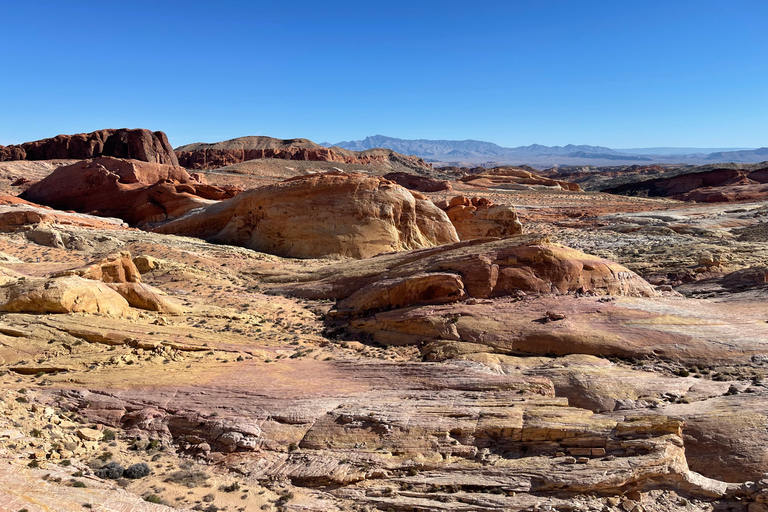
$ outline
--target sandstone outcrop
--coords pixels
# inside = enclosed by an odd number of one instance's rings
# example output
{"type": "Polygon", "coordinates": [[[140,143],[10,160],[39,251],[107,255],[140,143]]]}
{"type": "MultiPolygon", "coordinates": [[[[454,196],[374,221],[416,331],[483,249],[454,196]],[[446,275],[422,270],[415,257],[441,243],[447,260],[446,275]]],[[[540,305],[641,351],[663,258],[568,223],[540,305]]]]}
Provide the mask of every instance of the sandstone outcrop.
{"type": "Polygon", "coordinates": [[[0,146],[0,161],[16,160],[88,159],[100,157],[111,157],[137,160],[167,165],[178,166],[179,162],[164,132],[158,131],[154,132],[144,129],[106,129],[85,134],[67,135],[59,135],[55,137],[8,147],[0,146]]]}
{"type": "Polygon", "coordinates": [[[449,200],[441,201],[435,204],[446,212],[462,241],[486,237],[497,237],[502,238],[522,234],[522,224],[519,220],[515,207],[510,205],[497,205],[485,198],[476,197],[470,198],[463,196],[457,196],[449,200]]]}
{"type": "Polygon", "coordinates": [[[142,283],[140,272],[133,262],[130,253],[124,252],[108,255],[82,268],[64,271],[54,275],[53,277],[61,277],[71,275],[75,275],[87,279],[99,281],[106,283],[142,283]]]}
{"type": "Polygon", "coordinates": [[[357,152],[337,147],[327,148],[306,139],[290,139],[284,140],[260,136],[251,136],[210,144],[203,143],[189,144],[175,149],[181,166],[191,169],[211,169],[236,164],[249,160],[269,158],[276,159],[351,163],[352,164],[387,164],[396,163],[409,168],[424,170],[432,170],[431,165],[424,162],[421,158],[403,155],[383,148],[357,152]]]}
{"type": "Polygon", "coordinates": [[[535,188],[551,188],[559,190],[572,191],[581,191],[579,184],[543,177],[523,169],[511,167],[499,167],[477,174],[468,175],[461,178],[462,182],[478,187],[493,189],[524,190],[535,188]]]}
{"type": "Polygon", "coordinates": [[[349,264],[326,277],[319,271],[317,282],[306,278],[307,282],[284,288],[286,292],[309,298],[343,299],[378,282],[390,279],[406,280],[412,276],[436,272],[449,272],[458,275],[469,298],[479,299],[530,294],[554,294],[582,293],[636,296],[656,296],[654,289],[635,273],[613,262],[531,236],[523,236],[491,241],[481,240],[456,243],[402,255],[384,255],[356,264],[349,264]]]}
{"type": "Polygon", "coordinates": [[[384,252],[402,251],[458,241],[458,238],[446,215],[426,199],[416,198],[411,192],[385,179],[356,173],[329,172],[293,178],[272,186],[249,190],[230,199],[155,228],[157,232],[200,237],[215,242],[241,246],[280,256],[307,258],[330,256],[365,258],[384,252]]]}
{"type": "Polygon", "coordinates": [[[22,200],[18,202],[0,206],[0,232],[12,232],[29,229],[40,229],[44,230],[48,227],[58,225],[75,226],[100,229],[123,229],[128,227],[121,219],[111,219],[94,216],[55,210],[49,208],[31,204],[22,200]]]}
{"type": "Polygon", "coordinates": [[[0,289],[0,310],[7,312],[21,312],[38,314],[85,313],[97,314],[121,317],[128,315],[130,310],[128,302],[118,293],[104,283],[75,276],[68,276],[49,279],[34,278],[21,280],[15,284],[0,289]]]}
{"type": "Polygon", "coordinates": [[[393,172],[384,175],[384,178],[394,182],[406,188],[420,192],[435,192],[452,190],[452,186],[449,180],[440,180],[426,176],[415,175],[403,172],[393,172]]]}
{"type": "Polygon", "coordinates": [[[178,217],[192,209],[212,204],[212,200],[204,197],[220,199],[231,197],[240,190],[229,190],[196,182],[181,167],[104,157],[84,161],[60,168],[25,191],[22,198],[62,210],[69,210],[109,217],[118,217],[133,225],[163,221],[178,217]]]}

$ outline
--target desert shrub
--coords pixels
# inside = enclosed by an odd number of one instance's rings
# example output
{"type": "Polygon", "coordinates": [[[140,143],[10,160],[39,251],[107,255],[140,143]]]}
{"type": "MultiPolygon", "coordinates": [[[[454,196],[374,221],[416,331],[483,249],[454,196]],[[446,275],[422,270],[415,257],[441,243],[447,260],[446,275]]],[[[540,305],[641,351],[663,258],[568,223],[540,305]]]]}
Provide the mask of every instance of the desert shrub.
{"type": "Polygon", "coordinates": [[[85,488],[86,486],[86,484],[84,482],[76,480],[72,480],[72,487],[81,488],[85,488]]]}
{"type": "Polygon", "coordinates": [[[111,462],[94,472],[96,476],[103,479],[110,479],[114,480],[118,479],[122,477],[126,471],[124,467],[119,464],[115,462],[111,462]]]}
{"type": "Polygon", "coordinates": [[[227,486],[223,486],[219,489],[221,490],[228,493],[237,491],[241,488],[238,482],[235,482],[227,486]]]}
{"type": "Polygon", "coordinates": [[[116,436],[116,434],[113,430],[107,429],[105,429],[102,433],[102,439],[105,441],[111,441],[115,440],[116,436]]]}
{"type": "Polygon", "coordinates": [[[64,467],[67,467],[71,465],[71,460],[69,459],[64,459],[59,462],[59,466],[60,465],[64,467]]]}
{"type": "Polygon", "coordinates": [[[214,501],[215,499],[215,495],[213,494],[208,494],[204,496],[203,496],[202,500],[209,503],[214,501]]]}
{"type": "Polygon", "coordinates": [[[154,494],[149,494],[143,497],[144,500],[151,503],[160,504],[162,503],[162,499],[158,495],[154,494]]]}
{"type": "Polygon", "coordinates": [[[183,485],[189,488],[193,488],[206,482],[209,477],[204,471],[184,470],[181,471],[177,471],[168,476],[165,480],[166,482],[175,483],[179,485],[183,485]]]}
{"type": "Polygon", "coordinates": [[[137,479],[145,477],[150,474],[150,470],[149,466],[145,463],[138,463],[132,465],[125,469],[123,476],[130,479],[137,479]]]}

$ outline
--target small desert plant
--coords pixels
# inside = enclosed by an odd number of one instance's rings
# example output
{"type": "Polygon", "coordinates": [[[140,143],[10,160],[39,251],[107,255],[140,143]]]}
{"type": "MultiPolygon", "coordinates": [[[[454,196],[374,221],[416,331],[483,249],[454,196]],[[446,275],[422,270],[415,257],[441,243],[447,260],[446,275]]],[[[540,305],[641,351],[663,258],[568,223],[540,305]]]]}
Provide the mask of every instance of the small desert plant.
{"type": "Polygon", "coordinates": [[[81,488],[85,488],[87,487],[85,483],[81,481],[77,480],[73,480],[71,481],[72,487],[81,488]]]}
{"type": "Polygon", "coordinates": [[[144,500],[151,503],[159,504],[163,503],[161,497],[155,494],[149,494],[143,497],[144,500]]]}
{"type": "Polygon", "coordinates": [[[221,491],[229,493],[232,492],[238,491],[240,488],[239,482],[235,482],[231,484],[226,486],[222,486],[220,489],[221,491]]]}
{"type": "Polygon", "coordinates": [[[149,466],[145,463],[138,463],[132,465],[125,469],[123,476],[129,479],[137,479],[145,477],[150,474],[150,470],[149,466]]]}
{"type": "Polygon", "coordinates": [[[102,433],[102,439],[105,441],[111,441],[115,440],[116,436],[116,435],[115,431],[109,429],[105,429],[102,433]]]}

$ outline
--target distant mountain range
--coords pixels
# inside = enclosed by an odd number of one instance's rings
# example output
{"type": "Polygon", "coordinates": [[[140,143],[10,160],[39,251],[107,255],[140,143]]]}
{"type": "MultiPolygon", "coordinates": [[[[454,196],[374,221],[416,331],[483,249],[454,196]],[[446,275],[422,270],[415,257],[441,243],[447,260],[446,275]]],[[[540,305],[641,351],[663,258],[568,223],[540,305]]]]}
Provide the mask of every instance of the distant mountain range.
{"type": "Polygon", "coordinates": [[[670,163],[681,163],[700,164],[718,161],[726,162],[755,163],[768,160],[768,148],[753,149],[741,148],[675,148],[671,147],[657,148],[613,149],[607,147],[583,145],[547,146],[536,144],[511,148],[503,147],[491,142],[472,140],[455,141],[451,140],[401,139],[376,134],[361,140],[320,144],[326,147],[335,146],[350,150],[361,151],[376,148],[385,148],[409,155],[415,155],[431,162],[458,165],[493,163],[498,164],[526,164],[538,167],[547,167],[563,165],[600,165],[670,163]]]}

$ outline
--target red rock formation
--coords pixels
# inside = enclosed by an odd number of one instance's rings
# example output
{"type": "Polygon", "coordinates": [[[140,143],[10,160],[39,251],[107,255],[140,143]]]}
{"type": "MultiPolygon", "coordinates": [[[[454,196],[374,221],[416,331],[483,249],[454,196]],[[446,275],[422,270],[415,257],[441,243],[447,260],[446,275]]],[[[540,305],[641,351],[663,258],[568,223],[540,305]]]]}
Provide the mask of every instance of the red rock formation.
{"type": "Polygon", "coordinates": [[[160,131],[154,132],[144,129],[106,129],[85,134],[61,135],[51,138],[5,147],[0,145],[0,161],[14,160],[86,159],[104,156],[132,159],[168,165],[178,166],[178,161],[165,133],[160,131]]]}
{"type": "Polygon", "coordinates": [[[210,206],[197,214],[164,224],[156,228],[158,232],[200,237],[216,242],[242,246],[256,250],[288,257],[313,258],[333,255],[366,258],[380,253],[427,247],[457,241],[458,237],[446,215],[423,196],[416,197],[406,189],[380,177],[371,177],[358,173],[329,172],[296,177],[271,186],[249,190],[228,201],[210,206]]]}
{"type": "Polygon", "coordinates": [[[180,167],[160,164],[103,157],[61,167],[23,193],[22,198],[63,210],[69,210],[109,217],[118,217],[133,225],[162,221],[180,216],[192,209],[212,204],[206,197],[227,198],[237,193],[239,189],[225,189],[197,183],[180,167]]]}
{"type": "Polygon", "coordinates": [[[290,139],[284,140],[267,137],[244,137],[213,144],[191,144],[176,148],[176,154],[182,166],[192,169],[205,169],[216,168],[239,163],[250,160],[267,158],[293,160],[335,162],[368,165],[373,164],[387,165],[395,162],[411,168],[432,169],[431,165],[417,157],[403,155],[387,149],[375,149],[359,152],[351,151],[336,147],[327,148],[314,143],[306,139],[290,139]]]}
{"type": "Polygon", "coordinates": [[[425,176],[421,176],[402,172],[393,172],[384,175],[384,178],[393,181],[402,186],[411,190],[415,190],[421,192],[435,192],[452,190],[451,183],[447,180],[439,180],[425,176]]]}
{"type": "Polygon", "coordinates": [[[710,171],[681,174],[670,178],[656,179],[622,185],[604,190],[605,192],[636,196],[665,197],[684,201],[705,202],[729,202],[768,199],[768,168],[751,171],[736,169],[715,169],[710,171]]]}

